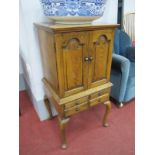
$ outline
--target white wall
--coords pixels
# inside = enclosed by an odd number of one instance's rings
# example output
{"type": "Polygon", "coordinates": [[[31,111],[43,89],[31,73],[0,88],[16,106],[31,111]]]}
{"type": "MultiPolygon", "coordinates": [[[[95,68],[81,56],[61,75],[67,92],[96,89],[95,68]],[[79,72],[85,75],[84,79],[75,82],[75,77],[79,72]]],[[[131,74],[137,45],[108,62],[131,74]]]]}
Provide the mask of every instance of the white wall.
{"type": "Polygon", "coordinates": [[[127,13],[131,12],[135,12],[135,0],[124,0],[124,15],[127,13]]]}
{"type": "Polygon", "coordinates": [[[45,21],[44,17],[42,13],[41,8],[39,1],[40,0],[32,0],[34,1],[28,0],[21,0],[20,3],[20,44],[21,54],[24,59],[25,60],[29,75],[31,88],[33,93],[38,100],[42,99],[43,95],[43,89],[41,88],[42,84],[40,79],[42,76],[42,72],[41,61],[38,43],[37,40],[38,39],[36,35],[35,28],[33,24],[34,22],[45,21]]]}
{"type": "Polygon", "coordinates": [[[116,24],[117,22],[117,12],[118,4],[118,0],[107,0],[106,7],[104,13],[104,15],[99,19],[93,22],[93,24],[116,24]]]}
{"type": "MultiPolygon", "coordinates": [[[[20,0],[20,49],[20,53],[26,64],[26,71],[28,75],[26,75],[27,82],[35,99],[36,103],[34,103],[34,106],[41,120],[47,119],[48,115],[46,109],[41,101],[43,100],[44,93],[43,86],[41,80],[43,76],[41,60],[39,48],[37,34],[36,36],[36,31],[33,24],[35,22],[39,22],[48,21],[48,19],[43,15],[42,10],[40,3],[40,0],[20,0]]],[[[104,16],[97,22],[100,23],[117,23],[117,0],[108,0],[107,7],[104,16]]]]}
{"type": "Polygon", "coordinates": [[[20,0],[20,17],[19,15],[20,21],[20,54],[24,61],[26,66],[26,80],[29,87],[33,96],[34,106],[41,120],[47,119],[48,115],[48,114],[45,107],[44,106],[41,102],[43,99],[44,93],[43,86],[41,80],[42,76],[42,68],[40,54],[38,43],[38,39],[37,37],[35,28],[33,24],[34,22],[47,21],[47,20],[42,13],[40,2],[39,0],[20,0]]]}

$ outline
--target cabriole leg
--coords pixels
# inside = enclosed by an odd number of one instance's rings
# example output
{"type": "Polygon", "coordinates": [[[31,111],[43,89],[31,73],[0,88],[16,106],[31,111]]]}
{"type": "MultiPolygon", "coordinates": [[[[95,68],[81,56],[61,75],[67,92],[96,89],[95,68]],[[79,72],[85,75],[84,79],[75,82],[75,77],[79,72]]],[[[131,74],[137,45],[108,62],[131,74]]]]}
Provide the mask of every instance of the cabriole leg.
{"type": "Polygon", "coordinates": [[[66,125],[68,122],[70,118],[66,118],[60,119],[62,118],[58,117],[60,128],[60,130],[61,134],[60,132],[61,136],[61,147],[62,149],[66,149],[67,148],[66,135],[65,131],[66,125]]]}
{"type": "Polygon", "coordinates": [[[49,119],[52,119],[53,117],[50,104],[49,100],[46,95],[45,97],[44,95],[44,102],[47,110],[49,114],[49,119]]]}
{"type": "Polygon", "coordinates": [[[106,105],[106,109],[103,119],[103,125],[104,127],[108,127],[109,126],[107,122],[107,120],[109,113],[111,109],[111,102],[109,101],[105,101],[107,102],[104,102],[105,107],[106,105]]]}

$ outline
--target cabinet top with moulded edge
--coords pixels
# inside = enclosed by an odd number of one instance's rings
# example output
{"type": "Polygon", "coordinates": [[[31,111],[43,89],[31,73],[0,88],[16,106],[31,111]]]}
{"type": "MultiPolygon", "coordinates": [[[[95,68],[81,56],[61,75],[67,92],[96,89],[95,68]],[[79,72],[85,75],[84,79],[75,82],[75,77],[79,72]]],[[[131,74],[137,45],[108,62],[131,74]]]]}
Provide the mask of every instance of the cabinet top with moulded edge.
{"type": "Polygon", "coordinates": [[[57,32],[62,32],[77,31],[82,31],[82,30],[86,31],[97,30],[112,29],[112,30],[118,27],[120,25],[118,24],[100,24],[96,25],[98,24],[94,25],[90,24],[84,25],[63,25],[53,24],[49,22],[44,23],[46,22],[42,23],[34,23],[35,26],[40,29],[44,29],[48,31],[57,32]]]}

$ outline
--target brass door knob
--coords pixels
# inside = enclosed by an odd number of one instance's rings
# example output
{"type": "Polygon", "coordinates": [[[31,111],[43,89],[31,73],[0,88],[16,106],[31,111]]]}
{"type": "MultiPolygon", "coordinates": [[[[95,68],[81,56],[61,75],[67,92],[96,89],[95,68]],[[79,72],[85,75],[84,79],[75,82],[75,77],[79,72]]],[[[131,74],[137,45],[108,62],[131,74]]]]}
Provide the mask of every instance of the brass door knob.
{"type": "Polygon", "coordinates": [[[89,61],[89,59],[90,58],[86,57],[85,56],[84,61],[89,61]]]}
{"type": "Polygon", "coordinates": [[[89,61],[92,61],[93,59],[93,57],[91,55],[89,58],[89,61]]]}

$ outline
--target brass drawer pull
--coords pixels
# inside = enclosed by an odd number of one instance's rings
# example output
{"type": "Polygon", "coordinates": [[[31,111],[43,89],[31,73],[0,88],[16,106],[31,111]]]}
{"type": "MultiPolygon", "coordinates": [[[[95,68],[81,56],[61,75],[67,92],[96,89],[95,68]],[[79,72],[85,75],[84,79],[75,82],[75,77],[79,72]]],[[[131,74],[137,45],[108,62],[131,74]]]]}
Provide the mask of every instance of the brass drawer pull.
{"type": "Polygon", "coordinates": [[[78,106],[77,106],[75,110],[75,111],[79,111],[80,110],[78,106]]]}
{"type": "Polygon", "coordinates": [[[101,96],[102,95],[101,92],[98,92],[98,96],[101,96]]]}
{"type": "Polygon", "coordinates": [[[79,111],[79,102],[77,102],[79,101],[75,102],[76,107],[75,110],[75,111],[79,111]]]}
{"type": "Polygon", "coordinates": [[[101,102],[101,99],[98,99],[98,102],[101,102]]]}
{"type": "Polygon", "coordinates": [[[79,102],[75,102],[75,104],[76,106],[80,104],[79,102]]]}

